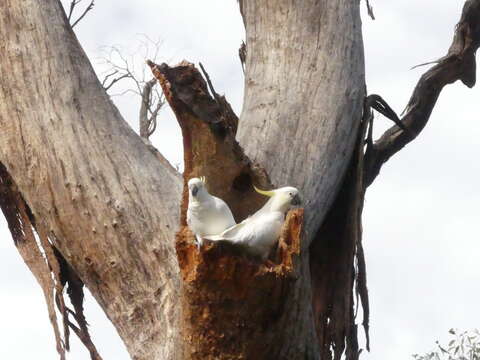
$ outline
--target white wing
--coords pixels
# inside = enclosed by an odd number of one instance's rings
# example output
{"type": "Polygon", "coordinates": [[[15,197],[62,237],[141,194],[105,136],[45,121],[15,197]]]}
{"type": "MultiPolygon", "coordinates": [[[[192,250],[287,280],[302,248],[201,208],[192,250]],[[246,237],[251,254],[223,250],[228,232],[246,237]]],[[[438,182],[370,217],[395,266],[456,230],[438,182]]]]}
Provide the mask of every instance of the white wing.
{"type": "Polygon", "coordinates": [[[226,203],[222,200],[216,197],[208,195],[208,198],[200,202],[189,202],[187,213],[187,223],[191,230],[197,235],[201,236],[214,234],[218,234],[236,224],[231,211],[226,203]]]}
{"type": "Polygon", "coordinates": [[[222,227],[222,229],[214,234],[217,234],[232,226],[236,224],[232,213],[230,209],[226,203],[222,199],[212,196],[214,205],[215,218],[219,223],[219,227],[222,227]]]}
{"type": "Polygon", "coordinates": [[[269,213],[266,213],[261,216],[252,217],[248,218],[240,223],[229,228],[217,236],[206,236],[207,239],[214,240],[226,240],[246,248],[252,254],[266,258],[271,248],[279,237],[283,221],[283,214],[280,212],[273,212],[269,213]]]}

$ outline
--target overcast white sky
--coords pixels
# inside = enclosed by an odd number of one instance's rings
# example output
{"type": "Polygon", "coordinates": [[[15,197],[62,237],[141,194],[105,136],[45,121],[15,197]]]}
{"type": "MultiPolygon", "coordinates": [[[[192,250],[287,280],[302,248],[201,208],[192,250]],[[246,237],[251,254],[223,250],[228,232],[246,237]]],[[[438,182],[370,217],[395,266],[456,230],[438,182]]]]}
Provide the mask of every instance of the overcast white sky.
{"type": "MultiPolygon", "coordinates": [[[[366,360],[405,359],[415,352],[426,352],[432,348],[436,339],[445,340],[449,327],[464,329],[480,327],[479,237],[477,228],[479,223],[480,145],[480,88],[470,90],[457,82],[443,91],[429,123],[419,138],[388,163],[375,183],[368,191],[364,216],[364,237],[371,307],[371,353],[361,355],[366,360]]],[[[240,114],[243,89],[243,77],[237,54],[239,44],[245,36],[236,0],[170,0],[158,1],[98,0],[95,8],[76,28],[77,34],[92,62],[99,70],[100,47],[116,45],[132,53],[138,44],[141,33],[163,41],[160,60],[176,63],[184,58],[195,63],[202,62],[208,70],[218,92],[225,93],[236,111],[240,114]]],[[[367,18],[362,4],[368,87],[370,93],[380,93],[398,113],[404,108],[416,82],[425,68],[409,70],[411,66],[438,58],[446,53],[451,40],[454,26],[459,17],[463,1],[441,0],[377,1],[372,2],[377,20],[367,18]]],[[[16,251],[2,217],[0,221],[0,320],[0,359],[58,359],[41,290],[16,251]]],[[[104,359],[127,360],[128,356],[115,331],[90,296],[85,307],[94,339],[104,359]]],[[[160,127],[153,139],[154,144],[174,163],[181,163],[182,158],[179,131],[170,111],[164,109],[160,115],[160,127]]],[[[127,120],[136,128],[139,99],[129,95],[114,99],[127,120]]],[[[82,360],[90,359],[78,341],[74,341],[69,359],[82,360]]],[[[384,119],[376,118],[377,134],[389,125],[384,119]]]]}

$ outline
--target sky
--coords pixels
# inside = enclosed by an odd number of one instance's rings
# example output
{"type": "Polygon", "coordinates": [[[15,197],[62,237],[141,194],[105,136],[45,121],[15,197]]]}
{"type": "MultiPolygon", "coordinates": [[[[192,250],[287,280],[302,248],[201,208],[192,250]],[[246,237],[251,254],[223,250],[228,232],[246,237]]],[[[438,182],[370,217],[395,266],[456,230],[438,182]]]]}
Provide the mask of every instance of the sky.
{"type": "MultiPolygon", "coordinates": [[[[480,295],[479,237],[477,227],[479,222],[480,144],[480,88],[469,89],[458,82],[444,89],[428,123],[421,135],[387,163],[372,186],[368,189],[363,219],[364,239],[371,310],[371,352],[361,354],[364,360],[403,360],[415,353],[423,353],[432,349],[436,340],[446,342],[449,328],[470,329],[480,326],[480,313],[477,308],[480,295]]],[[[107,47],[115,46],[142,64],[138,49],[145,36],[162,42],[158,60],[174,64],[185,58],[194,63],[202,62],[209,73],[217,92],[225,93],[238,115],[241,110],[243,91],[243,76],[237,54],[239,45],[244,38],[244,31],[236,0],[157,0],[98,0],[94,8],[75,29],[81,43],[99,74],[106,70],[101,59],[107,47]]],[[[403,110],[418,79],[428,67],[410,70],[412,66],[437,59],[445,54],[451,42],[454,27],[460,16],[463,1],[441,0],[373,1],[372,5],[376,16],[375,22],[366,16],[365,5],[362,1],[362,12],[368,92],[382,95],[399,114],[403,110]]],[[[4,221],[0,218],[0,358],[22,360],[35,358],[49,360],[58,358],[42,292],[15,249],[4,221]]],[[[94,341],[104,359],[128,360],[128,355],[113,327],[93,299],[88,295],[86,302],[86,315],[94,341]]],[[[182,165],[181,139],[179,129],[170,110],[166,108],[159,114],[159,127],[152,139],[153,144],[174,164],[182,165]]],[[[130,93],[112,98],[126,119],[136,129],[140,98],[130,93]]],[[[67,359],[78,360],[90,359],[87,353],[73,335],[72,349],[67,359]]],[[[374,132],[378,135],[390,124],[378,115],[374,132]]],[[[113,92],[120,93],[130,84],[122,83],[113,92]]]]}

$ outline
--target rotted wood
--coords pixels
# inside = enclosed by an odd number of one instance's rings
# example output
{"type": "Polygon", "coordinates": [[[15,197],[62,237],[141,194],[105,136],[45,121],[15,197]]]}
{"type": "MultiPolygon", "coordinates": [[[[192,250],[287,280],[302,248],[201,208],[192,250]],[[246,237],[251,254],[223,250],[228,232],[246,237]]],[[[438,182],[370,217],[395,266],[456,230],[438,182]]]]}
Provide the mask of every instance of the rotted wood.
{"type": "Polygon", "coordinates": [[[246,256],[234,246],[227,243],[218,246],[209,241],[200,254],[191,241],[191,236],[186,227],[177,235],[177,252],[184,282],[182,299],[184,339],[187,343],[185,359],[281,359],[281,347],[275,341],[284,326],[283,315],[287,308],[287,304],[298,276],[298,265],[302,232],[303,210],[297,209],[288,214],[273,262],[267,265],[258,263],[246,256]]]}
{"type": "Polygon", "coordinates": [[[185,61],[172,68],[166,64],[157,65],[148,61],[154,75],[159,81],[168,102],[175,114],[182,131],[184,150],[184,187],[181,211],[181,225],[186,226],[186,210],[188,202],[188,192],[187,183],[190,178],[206,176],[207,187],[210,193],[223,199],[229,205],[237,222],[243,220],[262,206],[267,201],[265,197],[255,192],[252,185],[263,188],[271,188],[272,186],[265,171],[248,159],[235,139],[235,135],[238,119],[226,101],[220,101],[218,95],[214,92],[215,98],[210,95],[206,82],[200,73],[194,65],[185,61]]]}

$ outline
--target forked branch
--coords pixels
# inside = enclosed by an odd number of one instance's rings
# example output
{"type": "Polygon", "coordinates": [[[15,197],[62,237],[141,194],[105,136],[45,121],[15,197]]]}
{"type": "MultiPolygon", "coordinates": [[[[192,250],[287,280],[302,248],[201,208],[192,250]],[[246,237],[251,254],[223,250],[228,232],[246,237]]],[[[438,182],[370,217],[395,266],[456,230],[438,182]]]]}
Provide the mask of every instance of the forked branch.
{"type": "Polygon", "coordinates": [[[72,17],[75,7],[83,0],[72,0],[70,4],[68,16],[67,17],[72,29],[84,18],[87,13],[93,9],[94,5],[94,0],[91,0],[91,1],[81,14],[76,20],[72,22],[72,17]]]}
{"type": "Polygon", "coordinates": [[[476,68],[475,55],[480,43],[480,0],[467,0],[463,8],[461,18],[456,27],[453,41],[446,55],[434,66],[422,76],[416,86],[405,110],[402,122],[407,130],[403,129],[396,125],[387,130],[372,146],[367,147],[365,158],[365,186],[367,187],[374,181],[382,166],[392,156],[419,135],[427,123],[438,98],[444,86],[460,80],[470,88],[474,86],[476,81],[476,68]]]}

